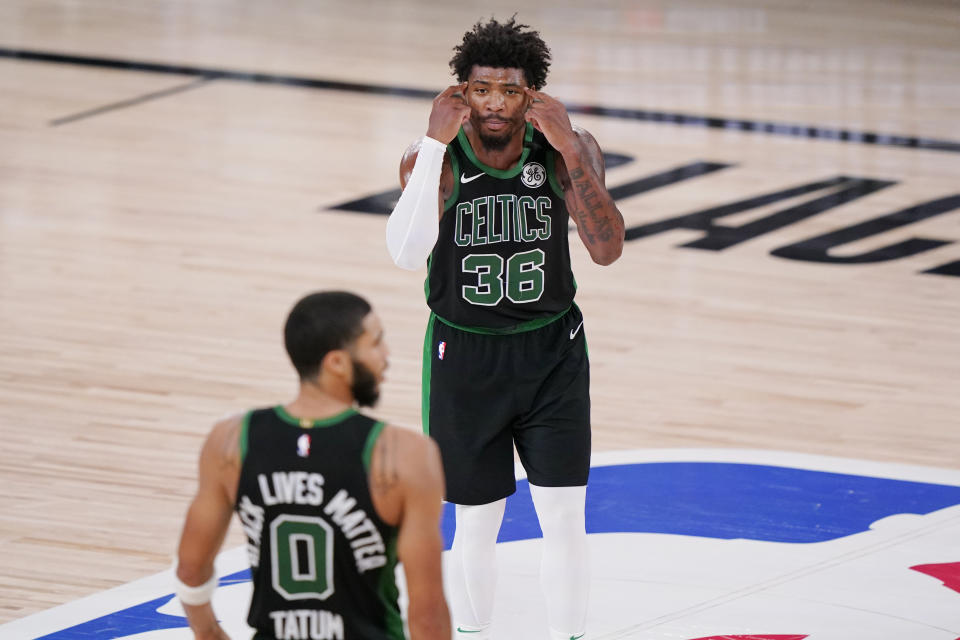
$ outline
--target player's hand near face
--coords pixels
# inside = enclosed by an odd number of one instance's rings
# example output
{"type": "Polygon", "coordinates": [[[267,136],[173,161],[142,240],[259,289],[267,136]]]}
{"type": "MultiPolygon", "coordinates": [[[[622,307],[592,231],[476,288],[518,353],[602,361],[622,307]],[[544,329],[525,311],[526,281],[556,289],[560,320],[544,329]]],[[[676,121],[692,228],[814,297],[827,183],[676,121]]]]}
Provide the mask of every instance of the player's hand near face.
{"type": "Polygon", "coordinates": [[[439,94],[434,100],[426,135],[446,144],[452,141],[457,134],[460,128],[469,118],[471,111],[464,98],[464,92],[467,86],[466,82],[456,85],[452,85],[439,94]]]}
{"type": "Polygon", "coordinates": [[[525,115],[525,120],[531,123],[537,130],[542,132],[548,141],[560,154],[565,156],[571,152],[575,153],[578,149],[578,140],[574,132],[566,109],[562,103],[548,94],[525,87],[524,90],[531,101],[525,115]]]}

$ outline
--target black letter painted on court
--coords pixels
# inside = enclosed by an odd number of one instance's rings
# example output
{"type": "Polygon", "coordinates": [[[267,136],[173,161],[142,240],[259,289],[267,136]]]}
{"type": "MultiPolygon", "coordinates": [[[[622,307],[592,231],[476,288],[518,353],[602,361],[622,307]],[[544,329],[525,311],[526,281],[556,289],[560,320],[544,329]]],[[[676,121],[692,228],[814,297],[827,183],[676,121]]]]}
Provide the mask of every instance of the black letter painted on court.
{"type": "Polygon", "coordinates": [[[815,182],[754,197],[665,220],[626,229],[626,240],[635,240],[675,229],[703,230],[706,234],[701,238],[680,246],[715,251],[719,251],[797,222],[895,184],[895,182],[841,176],[831,179],[815,182]],[[715,224],[714,220],[810,193],[835,189],[834,192],[774,213],[757,220],[734,227],[715,224]]]}
{"type": "Polygon", "coordinates": [[[842,264],[856,264],[888,261],[911,256],[952,243],[950,240],[912,238],[884,247],[852,256],[830,256],[829,251],[836,247],[910,224],[960,208],[960,193],[921,204],[777,249],[770,253],[774,256],[796,260],[842,264]]]}
{"type": "Polygon", "coordinates": [[[960,277],[960,260],[959,260],[922,272],[925,273],[960,277]]]}

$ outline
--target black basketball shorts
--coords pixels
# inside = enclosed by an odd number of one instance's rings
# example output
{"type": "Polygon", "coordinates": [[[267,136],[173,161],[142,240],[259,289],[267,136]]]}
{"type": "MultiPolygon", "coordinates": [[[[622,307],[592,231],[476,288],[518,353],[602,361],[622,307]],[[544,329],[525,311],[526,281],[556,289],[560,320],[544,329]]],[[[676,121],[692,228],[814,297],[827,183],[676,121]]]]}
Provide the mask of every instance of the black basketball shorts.
{"type": "Polygon", "coordinates": [[[581,311],[574,304],[567,313],[544,327],[516,334],[483,334],[456,328],[431,314],[425,339],[423,370],[423,430],[437,441],[442,455],[448,502],[467,505],[486,504],[515,493],[514,444],[531,483],[540,486],[584,486],[589,474],[591,441],[588,355],[581,311]]]}

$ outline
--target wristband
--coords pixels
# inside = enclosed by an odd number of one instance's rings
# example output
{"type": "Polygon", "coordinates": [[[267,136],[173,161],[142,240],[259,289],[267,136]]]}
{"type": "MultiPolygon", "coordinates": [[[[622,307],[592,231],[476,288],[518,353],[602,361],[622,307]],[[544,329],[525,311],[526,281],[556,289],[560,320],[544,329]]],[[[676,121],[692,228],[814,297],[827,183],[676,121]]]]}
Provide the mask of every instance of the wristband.
{"type": "Polygon", "coordinates": [[[190,586],[181,581],[177,575],[175,568],[174,573],[174,579],[176,587],[175,591],[177,596],[182,603],[193,606],[198,606],[210,602],[213,593],[217,587],[218,583],[218,578],[215,570],[209,579],[204,583],[198,586],[190,586]]]}

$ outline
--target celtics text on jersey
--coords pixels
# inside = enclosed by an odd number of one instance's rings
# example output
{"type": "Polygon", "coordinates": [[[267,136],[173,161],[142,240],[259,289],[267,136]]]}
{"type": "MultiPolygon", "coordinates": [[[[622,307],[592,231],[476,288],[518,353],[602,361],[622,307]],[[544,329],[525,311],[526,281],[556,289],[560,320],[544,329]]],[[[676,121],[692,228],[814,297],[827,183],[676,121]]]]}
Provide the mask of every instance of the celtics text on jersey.
{"type": "Polygon", "coordinates": [[[570,264],[567,228],[569,217],[555,171],[556,153],[541,133],[528,124],[525,134],[523,152],[515,166],[505,170],[491,168],[478,161],[463,130],[447,147],[454,176],[454,191],[445,203],[437,243],[430,257],[426,289],[428,305],[443,321],[462,327],[496,330],[520,330],[564,313],[572,303],[576,288],[570,264]]]}

